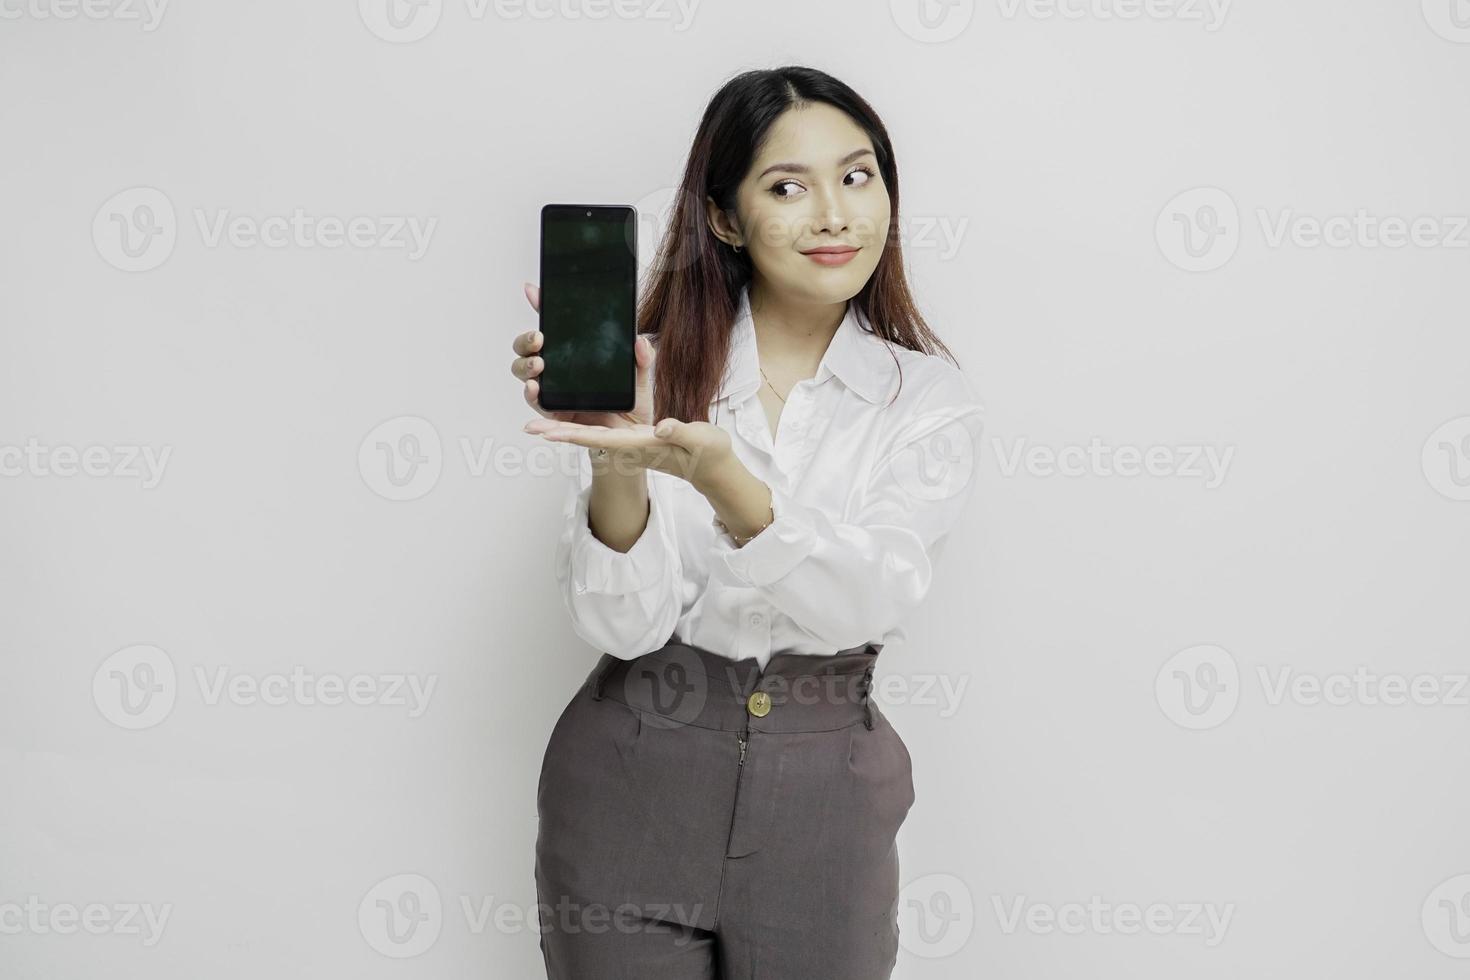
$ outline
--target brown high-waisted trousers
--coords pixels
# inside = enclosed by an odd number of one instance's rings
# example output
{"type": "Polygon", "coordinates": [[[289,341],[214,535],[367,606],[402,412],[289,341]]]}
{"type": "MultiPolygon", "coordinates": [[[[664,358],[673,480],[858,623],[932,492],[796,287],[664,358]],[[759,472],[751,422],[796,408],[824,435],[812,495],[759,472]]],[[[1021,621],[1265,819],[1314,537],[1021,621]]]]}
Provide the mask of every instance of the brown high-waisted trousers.
{"type": "Polygon", "coordinates": [[[908,749],[869,694],[880,644],[871,643],[829,657],[775,652],[763,672],[755,659],[733,660],[675,639],[660,649],[628,661],[604,653],[556,723],[547,746],[539,780],[535,866],[541,945],[549,980],[887,980],[898,950],[899,871],[895,837],[915,798],[908,749]]]}

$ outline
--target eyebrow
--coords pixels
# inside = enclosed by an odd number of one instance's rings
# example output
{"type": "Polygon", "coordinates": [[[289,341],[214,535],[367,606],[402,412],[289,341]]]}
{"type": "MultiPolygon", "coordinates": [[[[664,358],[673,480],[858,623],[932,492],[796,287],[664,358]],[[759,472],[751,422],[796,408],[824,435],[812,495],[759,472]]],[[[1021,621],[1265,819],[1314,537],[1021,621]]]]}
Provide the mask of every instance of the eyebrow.
{"type": "MultiPolygon", "coordinates": [[[[772,164],[758,175],[757,180],[764,178],[767,174],[777,171],[795,172],[804,174],[810,172],[811,168],[803,164],[791,162],[772,164]]],[[[860,148],[849,153],[836,163],[835,167],[842,167],[865,155],[875,155],[872,150],[865,148],[860,148]]]]}

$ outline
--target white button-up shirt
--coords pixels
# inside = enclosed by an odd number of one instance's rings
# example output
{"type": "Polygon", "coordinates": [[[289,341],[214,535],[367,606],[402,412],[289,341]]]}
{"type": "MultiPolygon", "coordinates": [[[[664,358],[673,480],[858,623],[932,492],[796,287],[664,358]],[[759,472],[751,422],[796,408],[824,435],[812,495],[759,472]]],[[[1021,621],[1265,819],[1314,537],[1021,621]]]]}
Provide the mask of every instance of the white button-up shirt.
{"type": "Polygon", "coordinates": [[[984,407],[960,370],[942,357],[897,347],[870,332],[852,302],[812,378],[797,382],[786,397],[774,440],[758,395],[761,376],[747,286],[734,324],[730,357],[709,420],[730,431],[734,451],[748,470],[771,487],[774,521],[741,548],[713,524],[714,508],[687,480],[648,469],[650,511],[646,528],[627,553],[616,552],[594,537],[587,522],[593,472],[585,449],[578,451],[580,474],[567,493],[563,526],[554,557],[556,577],[575,632],[591,645],[625,660],[662,647],[672,637],[735,659],[756,658],[763,670],[773,651],[829,655],[873,641],[887,644],[906,638],[901,623],[925,599],[945,540],[967,504],[976,474],[984,407]]]}

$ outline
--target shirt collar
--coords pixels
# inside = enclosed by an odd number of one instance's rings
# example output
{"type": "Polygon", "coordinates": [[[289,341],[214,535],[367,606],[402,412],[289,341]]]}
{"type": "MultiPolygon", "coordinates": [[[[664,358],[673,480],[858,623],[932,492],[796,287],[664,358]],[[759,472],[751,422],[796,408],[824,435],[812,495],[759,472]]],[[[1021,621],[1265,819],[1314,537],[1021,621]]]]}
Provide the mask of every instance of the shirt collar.
{"type": "MultiPolygon", "coordinates": [[[[819,386],[835,375],[846,387],[873,403],[880,403],[886,399],[897,370],[895,357],[887,348],[887,342],[866,328],[866,321],[853,302],[848,301],[847,311],[820,362],[813,380],[819,386]]],[[[716,399],[730,397],[732,404],[743,400],[764,382],[761,375],[747,283],[741,290],[738,309],[733,326],[729,359],[716,399]]]]}

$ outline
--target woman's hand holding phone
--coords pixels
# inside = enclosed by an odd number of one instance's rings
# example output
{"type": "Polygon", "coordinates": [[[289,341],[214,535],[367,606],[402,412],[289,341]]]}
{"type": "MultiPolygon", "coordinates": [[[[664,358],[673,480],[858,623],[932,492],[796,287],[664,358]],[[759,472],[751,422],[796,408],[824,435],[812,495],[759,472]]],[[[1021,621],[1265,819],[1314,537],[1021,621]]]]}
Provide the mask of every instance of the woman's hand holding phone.
{"type": "MultiPolygon", "coordinates": [[[[729,476],[733,467],[739,467],[728,432],[708,422],[682,422],[673,418],[662,420],[656,428],[652,423],[653,401],[650,378],[655,354],[646,336],[640,334],[634,346],[637,369],[635,406],[632,412],[552,412],[539,405],[537,376],[545,365],[538,355],[544,340],[536,329],[516,336],[511,373],[524,382],[525,401],[542,417],[526,424],[525,431],[555,442],[570,442],[591,449],[594,469],[610,464],[617,473],[635,474],[641,469],[654,469],[683,478],[702,492],[729,476]],[[607,450],[601,457],[596,450],[607,450]]],[[[527,283],[524,288],[528,302],[539,312],[540,288],[527,283]]]]}
{"type": "MultiPolygon", "coordinates": [[[[634,346],[637,369],[635,408],[630,412],[551,411],[543,408],[539,401],[539,383],[536,378],[544,368],[544,360],[538,356],[544,340],[537,329],[517,335],[513,342],[513,349],[517,356],[510,365],[512,374],[524,382],[524,397],[530,407],[545,418],[560,421],[602,426],[608,428],[626,428],[640,424],[651,425],[653,406],[649,370],[654,356],[652,348],[646,337],[639,336],[634,346]]],[[[535,311],[540,311],[540,287],[525,283],[524,290],[527,300],[535,311]]]]}

